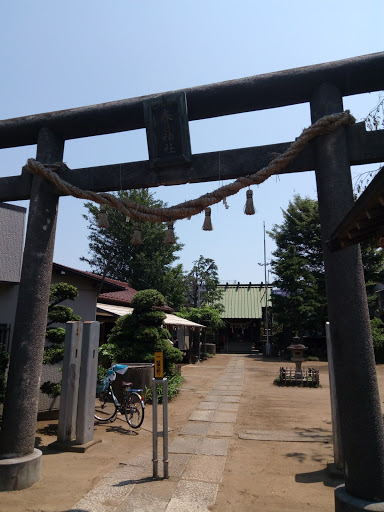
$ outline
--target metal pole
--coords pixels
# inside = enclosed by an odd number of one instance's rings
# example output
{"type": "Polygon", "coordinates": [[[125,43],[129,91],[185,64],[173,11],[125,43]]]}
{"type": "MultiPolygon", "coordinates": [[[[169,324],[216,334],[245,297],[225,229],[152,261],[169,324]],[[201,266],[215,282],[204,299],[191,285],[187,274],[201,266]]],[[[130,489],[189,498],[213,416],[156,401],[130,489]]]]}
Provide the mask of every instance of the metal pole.
{"type": "Polygon", "coordinates": [[[164,478],[167,479],[169,478],[168,457],[168,382],[166,378],[163,378],[162,384],[163,386],[163,462],[164,478]]]}
{"type": "MultiPolygon", "coordinates": [[[[354,202],[346,133],[345,128],[340,128],[335,132],[320,137],[315,141],[316,165],[316,175],[323,248],[328,307],[336,386],[345,474],[345,495],[372,501],[384,500],[384,432],[373,349],[366,292],[361,258],[360,247],[356,245],[331,254],[326,245],[326,241],[354,202]]],[[[339,90],[330,83],[325,83],[315,89],[311,101],[311,116],[313,122],[325,115],[344,111],[342,97],[339,90]]],[[[335,490],[336,510],[353,510],[343,505],[340,490],[335,490]]]]}
{"type": "Polygon", "coordinates": [[[265,222],[263,222],[264,236],[264,259],[265,281],[265,295],[266,299],[265,306],[265,315],[266,337],[266,355],[269,356],[270,354],[269,331],[268,326],[268,292],[267,273],[266,252],[266,248],[265,227],[265,222]]]}
{"type": "Polygon", "coordinates": [[[157,429],[158,415],[158,411],[157,386],[157,382],[155,378],[153,378],[152,383],[152,396],[153,418],[153,474],[153,478],[156,479],[158,478],[158,433],[157,429]]]}

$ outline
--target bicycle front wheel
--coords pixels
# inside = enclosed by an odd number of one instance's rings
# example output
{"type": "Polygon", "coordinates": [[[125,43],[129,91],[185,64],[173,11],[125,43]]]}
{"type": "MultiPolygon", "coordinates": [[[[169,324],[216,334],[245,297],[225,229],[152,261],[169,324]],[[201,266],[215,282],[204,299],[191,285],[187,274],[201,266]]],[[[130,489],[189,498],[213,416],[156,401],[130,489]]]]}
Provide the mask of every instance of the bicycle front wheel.
{"type": "Polygon", "coordinates": [[[117,411],[112,395],[109,393],[102,392],[99,398],[96,398],[95,409],[95,419],[101,422],[111,422],[115,419],[117,411]]]}
{"type": "Polygon", "coordinates": [[[127,423],[133,428],[139,428],[143,422],[144,418],[144,407],[141,398],[138,393],[134,392],[129,392],[125,402],[125,415],[127,423]]]}

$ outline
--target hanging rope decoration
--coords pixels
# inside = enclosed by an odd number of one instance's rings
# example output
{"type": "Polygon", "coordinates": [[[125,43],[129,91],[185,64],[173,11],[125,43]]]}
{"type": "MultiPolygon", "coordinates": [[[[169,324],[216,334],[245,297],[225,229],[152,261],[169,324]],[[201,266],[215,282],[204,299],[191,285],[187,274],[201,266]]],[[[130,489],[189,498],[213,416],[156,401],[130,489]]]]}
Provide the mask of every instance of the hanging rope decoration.
{"type": "Polygon", "coordinates": [[[130,241],[131,245],[136,246],[141,245],[142,243],[142,241],[141,224],[138,222],[135,223],[134,232],[130,241]]]}
{"type": "Polygon", "coordinates": [[[254,204],[253,201],[253,191],[250,189],[246,191],[246,203],[245,207],[244,212],[246,215],[254,215],[256,211],[255,210],[254,204]]]}
{"type": "Polygon", "coordinates": [[[107,215],[106,210],[106,206],[104,205],[100,205],[100,208],[98,216],[98,227],[101,228],[105,228],[105,229],[109,228],[109,224],[107,215]]]}
{"type": "Polygon", "coordinates": [[[174,232],[174,224],[172,223],[168,223],[168,227],[167,232],[165,239],[165,244],[171,245],[176,244],[176,240],[174,232]]]}
{"type": "MultiPolygon", "coordinates": [[[[246,177],[241,177],[229,184],[220,187],[195,199],[186,201],[177,205],[165,208],[155,208],[142,205],[126,199],[120,199],[109,193],[97,193],[87,190],[83,190],[61,179],[55,171],[61,168],[68,168],[65,163],[61,162],[54,164],[45,165],[33,159],[29,159],[23,169],[33,174],[41,175],[53,183],[66,195],[71,195],[77,198],[84,199],[115,208],[134,221],[139,222],[171,222],[191,217],[205,211],[207,220],[207,212],[209,208],[209,218],[211,213],[209,207],[229,197],[236,194],[240,190],[251,185],[260,184],[270,177],[285,168],[296,157],[309,141],[320,135],[328,134],[343,125],[355,123],[355,119],[348,110],[341,113],[328,115],[320,119],[308,128],[304,129],[300,136],[295,140],[283,154],[277,156],[265,167],[253,174],[246,177]]],[[[137,240],[142,233],[136,223],[133,239],[137,240]],[[136,229],[138,233],[135,239],[136,229]]]]}
{"type": "Polygon", "coordinates": [[[205,231],[211,231],[213,230],[211,218],[211,208],[209,207],[208,206],[205,210],[205,218],[202,229],[205,231]]]}

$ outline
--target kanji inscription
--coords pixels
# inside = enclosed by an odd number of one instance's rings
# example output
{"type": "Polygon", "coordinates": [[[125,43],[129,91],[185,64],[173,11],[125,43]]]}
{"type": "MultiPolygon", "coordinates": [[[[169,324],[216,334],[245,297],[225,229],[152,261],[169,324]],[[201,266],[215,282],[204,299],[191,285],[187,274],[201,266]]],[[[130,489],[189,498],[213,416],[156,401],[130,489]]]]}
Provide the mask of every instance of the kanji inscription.
{"type": "Polygon", "coordinates": [[[144,103],[144,108],[148,147],[149,151],[149,161],[152,166],[161,166],[181,164],[190,162],[191,158],[191,153],[187,111],[186,98],[184,93],[173,93],[149,100],[144,103]]]}

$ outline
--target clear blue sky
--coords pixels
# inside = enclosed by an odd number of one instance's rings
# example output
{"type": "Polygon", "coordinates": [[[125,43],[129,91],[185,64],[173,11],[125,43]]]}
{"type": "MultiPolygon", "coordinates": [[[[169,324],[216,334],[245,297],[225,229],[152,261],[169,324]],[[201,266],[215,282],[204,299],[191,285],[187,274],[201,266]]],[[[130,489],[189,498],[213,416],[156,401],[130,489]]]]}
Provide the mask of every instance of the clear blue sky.
{"type": "MultiPolygon", "coordinates": [[[[88,105],[260,74],[383,51],[383,34],[384,4],[382,0],[324,0],[320,2],[298,0],[259,2],[252,0],[141,1],[117,0],[110,2],[91,0],[56,2],[49,0],[15,0],[0,3],[1,119],[88,105]]],[[[316,198],[314,173],[301,173],[272,179],[253,190],[258,215],[244,216],[245,190],[228,200],[230,208],[226,210],[222,204],[212,207],[213,232],[202,232],[203,215],[176,223],[175,230],[184,246],[179,260],[187,271],[200,254],[216,260],[222,281],[264,282],[263,255],[263,220],[267,229],[282,222],[282,213],[295,193],[316,198]]],[[[309,104],[190,123],[192,151],[198,153],[294,140],[310,122],[309,104]]],[[[66,142],[64,161],[73,168],[147,159],[145,130],[66,142]]],[[[88,251],[87,226],[82,214],[86,212],[82,201],[63,197],[60,201],[54,260],[62,264],[86,270],[88,266],[78,260],[88,251]]],[[[213,183],[153,189],[157,197],[172,205],[212,190],[218,186],[213,183]]],[[[35,157],[36,147],[0,150],[0,176],[17,175],[28,157],[35,157]]],[[[345,106],[360,120],[376,105],[378,94],[345,98],[345,106]]],[[[273,249],[273,242],[267,237],[267,259],[273,249]]],[[[24,207],[29,202],[17,202],[24,207]]]]}

